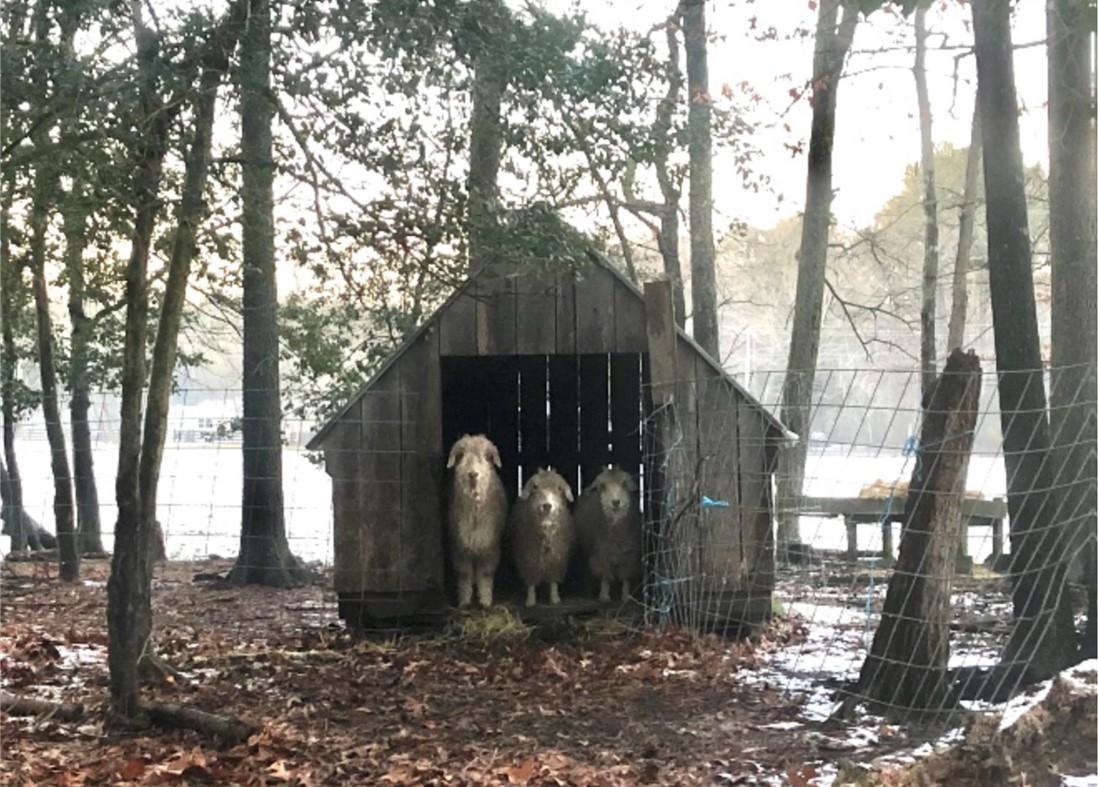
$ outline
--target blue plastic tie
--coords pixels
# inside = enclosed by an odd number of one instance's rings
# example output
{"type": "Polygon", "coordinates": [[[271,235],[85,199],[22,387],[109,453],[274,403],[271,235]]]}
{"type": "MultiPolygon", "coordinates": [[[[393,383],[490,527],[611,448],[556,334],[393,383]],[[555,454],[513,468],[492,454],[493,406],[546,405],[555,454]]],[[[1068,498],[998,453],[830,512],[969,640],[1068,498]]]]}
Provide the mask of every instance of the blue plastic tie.
{"type": "Polygon", "coordinates": [[[701,508],[726,508],[730,507],[730,503],[723,500],[714,500],[705,495],[702,495],[701,500],[701,508]]]}

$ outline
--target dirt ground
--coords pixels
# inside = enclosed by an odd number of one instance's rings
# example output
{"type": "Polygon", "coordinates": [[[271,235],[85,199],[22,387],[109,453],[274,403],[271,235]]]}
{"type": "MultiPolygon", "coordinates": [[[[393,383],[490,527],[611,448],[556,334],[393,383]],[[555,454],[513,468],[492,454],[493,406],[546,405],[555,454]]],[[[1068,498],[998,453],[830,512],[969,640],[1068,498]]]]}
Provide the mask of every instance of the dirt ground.
{"type": "Polygon", "coordinates": [[[351,638],[338,620],[330,580],[297,590],[235,589],[193,580],[196,574],[225,573],[228,562],[171,563],[156,570],[154,599],[157,651],[187,679],[146,687],[144,697],[243,718],[260,729],[247,742],[230,748],[190,731],[153,730],[130,738],[107,735],[101,726],[107,693],[105,606],[107,561],[86,561],[80,585],[57,582],[53,564],[5,563],[0,610],[0,672],[5,690],[26,696],[83,703],[89,714],[84,722],[64,723],[55,719],[3,717],[0,781],[9,784],[336,784],[449,785],[788,784],[798,787],[819,783],[852,758],[864,762],[908,743],[896,729],[883,724],[855,752],[843,747],[849,729],[804,720],[802,702],[776,685],[748,678],[776,651],[804,642],[804,628],[779,620],[752,640],[733,641],[643,630],[605,621],[577,625],[550,642],[496,616],[475,616],[449,633],[378,641],[351,638]]]}

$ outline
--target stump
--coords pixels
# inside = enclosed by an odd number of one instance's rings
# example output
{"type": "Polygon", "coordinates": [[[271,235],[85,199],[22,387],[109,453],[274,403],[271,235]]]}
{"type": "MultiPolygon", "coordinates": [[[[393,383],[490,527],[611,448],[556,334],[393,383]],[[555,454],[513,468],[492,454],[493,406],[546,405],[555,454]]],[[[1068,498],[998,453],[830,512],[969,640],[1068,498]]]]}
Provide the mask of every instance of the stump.
{"type": "Polygon", "coordinates": [[[924,417],[920,437],[921,453],[911,480],[897,562],[888,587],[882,618],[859,678],[859,694],[873,704],[891,709],[943,710],[955,702],[948,689],[949,629],[951,587],[961,534],[964,487],[980,401],[981,371],[978,356],[955,349],[924,403],[924,417]]]}

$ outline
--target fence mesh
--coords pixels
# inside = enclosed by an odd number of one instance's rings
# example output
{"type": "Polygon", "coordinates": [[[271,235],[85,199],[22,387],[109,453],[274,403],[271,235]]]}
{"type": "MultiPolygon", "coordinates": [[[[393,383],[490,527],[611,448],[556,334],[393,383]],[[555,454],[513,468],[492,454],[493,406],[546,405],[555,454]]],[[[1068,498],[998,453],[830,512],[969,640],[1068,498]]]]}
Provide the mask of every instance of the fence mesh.
{"type": "MultiPolygon", "coordinates": [[[[823,718],[837,711],[844,689],[849,703],[870,700],[902,715],[912,711],[908,702],[867,691],[862,674],[906,540],[904,527],[917,503],[910,494],[912,475],[930,447],[919,444],[924,421],[919,372],[829,368],[816,374],[810,420],[797,439],[805,457],[801,495],[779,495],[792,445],[765,413],[779,414],[783,374],[756,372],[742,381],[759,402],[739,396],[723,378],[675,380],[671,397],[652,396],[639,428],[644,460],[637,469],[644,520],[644,580],[635,595],[645,623],[728,634],[777,612],[799,622],[803,635],[749,677],[800,696],[810,714],[823,718]]],[[[977,710],[1003,698],[1047,652],[1031,646],[1051,639],[1062,652],[1092,654],[1094,587],[1095,515],[1094,367],[1028,374],[1022,387],[986,369],[980,376],[980,393],[956,522],[958,534],[946,575],[918,555],[902,563],[907,576],[948,587],[946,681],[938,710],[977,710]],[[1011,436],[1019,452],[1004,454],[1000,395],[1033,401],[1029,385],[1052,391],[1049,411],[1022,410],[1017,417],[1028,432],[1011,436]]],[[[173,402],[157,507],[170,559],[231,558],[239,551],[242,470],[239,391],[184,391],[173,402]]],[[[318,424],[287,418],[283,422],[283,477],[287,536],[295,556],[330,566],[341,545],[333,538],[333,469],[303,447],[318,424]]],[[[387,420],[398,449],[370,445],[356,452],[376,483],[392,485],[395,471],[442,475],[442,458],[415,448],[416,433],[399,415],[407,406],[400,395],[391,409],[379,404],[373,418],[387,420]]],[[[440,502],[417,500],[413,491],[402,493],[391,512],[361,508],[361,517],[401,517],[387,552],[365,557],[360,570],[412,573],[426,548],[415,525],[440,502]]],[[[25,507],[31,516],[52,530],[53,486],[44,427],[39,416],[20,423],[16,436],[25,507]]],[[[117,462],[118,400],[97,394],[91,410],[92,449],[100,498],[104,545],[112,544],[114,471],[117,462]]],[[[922,669],[921,642],[913,642],[911,659],[897,661],[893,647],[880,660],[895,676],[922,669]]],[[[518,483],[528,471],[521,458],[506,457],[518,483]]]]}

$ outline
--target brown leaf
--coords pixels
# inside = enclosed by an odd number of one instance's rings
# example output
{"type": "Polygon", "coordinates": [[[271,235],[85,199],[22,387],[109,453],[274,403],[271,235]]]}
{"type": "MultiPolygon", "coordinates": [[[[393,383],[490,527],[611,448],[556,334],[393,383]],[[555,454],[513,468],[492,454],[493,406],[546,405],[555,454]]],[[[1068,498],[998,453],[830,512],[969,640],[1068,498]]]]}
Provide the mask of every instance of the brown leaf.
{"type": "Polygon", "coordinates": [[[284,760],[277,760],[267,767],[267,773],[274,778],[289,781],[292,775],[284,760]]]}
{"type": "Polygon", "coordinates": [[[507,776],[509,782],[515,784],[525,784],[538,772],[538,763],[532,758],[523,761],[517,765],[507,767],[500,770],[501,774],[507,776]]]}
{"type": "Polygon", "coordinates": [[[786,776],[792,787],[811,787],[812,781],[819,775],[814,765],[806,764],[798,768],[791,768],[787,770],[786,776]]]}
{"type": "Polygon", "coordinates": [[[133,781],[142,777],[146,770],[146,763],[140,759],[130,759],[118,773],[119,778],[125,781],[133,781]]]}

